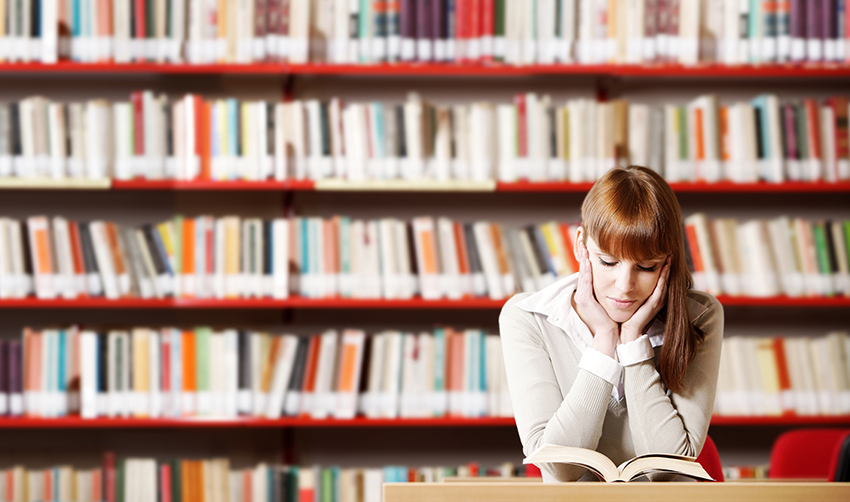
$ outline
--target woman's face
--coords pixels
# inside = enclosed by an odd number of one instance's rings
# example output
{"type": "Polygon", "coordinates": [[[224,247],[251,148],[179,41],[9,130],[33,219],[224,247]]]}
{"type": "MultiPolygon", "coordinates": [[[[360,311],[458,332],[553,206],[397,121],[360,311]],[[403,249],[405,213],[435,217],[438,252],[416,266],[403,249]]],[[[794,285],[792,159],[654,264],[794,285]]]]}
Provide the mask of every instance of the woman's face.
{"type": "Polygon", "coordinates": [[[620,323],[627,321],[652,293],[655,287],[667,256],[643,262],[635,262],[620,258],[606,253],[601,250],[592,238],[588,237],[586,242],[593,275],[593,288],[597,300],[613,321],[620,323]]]}

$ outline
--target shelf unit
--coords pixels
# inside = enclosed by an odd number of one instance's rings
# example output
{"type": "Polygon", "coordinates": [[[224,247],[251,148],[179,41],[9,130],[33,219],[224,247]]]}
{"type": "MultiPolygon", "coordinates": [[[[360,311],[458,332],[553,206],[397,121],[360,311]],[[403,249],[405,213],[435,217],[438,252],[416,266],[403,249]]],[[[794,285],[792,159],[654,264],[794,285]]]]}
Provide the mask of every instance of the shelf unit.
{"type": "MultiPolygon", "coordinates": [[[[384,79],[502,79],[525,83],[530,76],[551,79],[575,76],[596,79],[599,87],[616,80],[636,80],[669,81],[782,79],[791,82],[812,79],[832,82],[850,79],[850,65],[778,65],[744,66],[701,65],[690,67],[675,65],[633,66],[533,65],[529,66],[422,64],[370,65],[275,64],[215,65],[121,64],[85,64],[61,62],[54,65],[30,64],[0,64],[0,75],[9,76],[19,75],[44,77],[78,75],[91,77],[132,74],[171,78],[194,75],[235,77],[250,76],[282,79],[284,90],[292,88],[292,79],[300,76],[335,78],[384,79]]],[[[408,300],[316,299],[293,297],[285,300],[259,299],[135,299],[108,300],[101,298],[41,300],[33,298],[0,300],[0,309],[118,309],[205,310],[304,309],[429,310],[499,310],[505,301],[485,298],[457,300],[408,300]]],[[[213,429],[415,428],[428,429],[453,428],[513,428],[513,418],[368,419],[361,417],[351,420],[292,418],[269,420],[251,418],[229,419],[82,419],[77,417],[51,419],[33,418],[0,419],[0,429],[213,429]]],[[[331,188],[309,180],[265,181],[188,181],[110,180],[64,186],[61,182],[41,184],[25,183],[13,187],[0,182],[0,189],[71,189],[96,191],[251,192],[318,192],[326,190],[371,192],[392,190],[405,191],[462,191],[512,193],[587,193],[592,183],[544,182],[496,182],[485,188],[478,186],[464,188],[450,183],[441,188],[436,184],[387,187],[374,184],[337,183],[331,188]]],[[[850,194],[850,183],[723,183],[673,183],[676,193],[699,194],[850,194]]],[[[745,430],[749,427],[850,426],[850,416],[808,416],[740,417],[716,416],[711,419],[712,431],[717,428],[745,430]]],[[[723,296],[719,298],[724,306],[747,308],[810,308],[845,309],[850,307],[850,298],[752,298],[723,296]]]]}

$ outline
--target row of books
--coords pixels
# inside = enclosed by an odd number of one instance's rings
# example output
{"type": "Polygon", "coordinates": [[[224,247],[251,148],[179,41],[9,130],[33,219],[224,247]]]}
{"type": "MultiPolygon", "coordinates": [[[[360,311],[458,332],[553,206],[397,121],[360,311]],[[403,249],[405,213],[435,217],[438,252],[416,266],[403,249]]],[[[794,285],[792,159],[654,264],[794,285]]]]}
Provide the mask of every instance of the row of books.
{"type": "Polygon", "coordinates": [[[739,222],[731,218],[708,219],[702,212],[684,218],[686,245],[696,288],[716,294],[741,295],[760,297],[783,295],[792,297],[850,295],[850,220],[813,220],[783,216],[767,219],[755,219],[739,222]]]}
{"type": "Polygon", "coordinates": [[[197,0],[113,0],[97,1],[22,0],[6,4],[0,11],[1,58],[13,61],[35,60],[49,63],[68,57],[77,61],[186,61],[193,63],[277,61],[338,63],[368,63],[389,61],[482,62],[502,61],[513,64],[681,62],[687,64],[720,61],[731,64],[797,61],[844,61],[848,53],[843,0],[795,0],[776,3],[760,1],[643,0],[624,2],[585,0],[414,0],[393,1],[301,0],[260,0],[202,3],[197,0]]]}
{"type": "Polygon", "coordinates": [[[744,479],[752,479],[767,480],[769,476],[769,464],[761,464],[757,465],[747,465],[723,466],[724,481],[730,481],[744,479]]]}
{"type": "Polygon", "coordinates": [[[138,328],[97,332],[72,327],[64,329],[24,330],[23,340],[0,341],[0,411],[13,416],[58,417],[80,414],[83,418],[112,417],[256,416],[272,419],[288,416],[349,419],[361,414],[369,418],[415,418],[451,416],[513,416],[503,365],[500,338],[477,329],[438,328],[423,332],[384,331],[367,336],[362,330],[329,330],[311,337],[230,329],[138,328]]]}
{"type": "Polygon", "coordinates": [[[715,404],[715,413],[720,415],[749,416],[780,415],[790,413],[798,415],[850,415],[850,337],[847,332],[833,332],[821,337],[755,337],[735,336],[724,338],[715,404]]]}
{"type": "Polygon", "coordinates": [[[509,463],[487,468],[475,462],[454,467],[440,466],[419,467],[399,465],[389,465],[382,467],[299,466],[261,462],[252,466],[240,467],[228,457],[202,458],[176,458],[164,459],[131,457],[117,459],[110,451],[99,468],[81,468],[65,464],[47,468],[30,468],[18,465],[0,471],[0,500],[7,502],[43,501],[108,502],[277,502],[281,501],[320,502],[381,502],[383,482],[441,482],[448,477],[506,477],[525,476],[527,470],[509,463]]]}
{"type": "Polygon", "coordinates": [[[53,102],[39,96],[0,105],[0,176],[47,178],[222,180],[310,179],[387,180],[558,181],[583,182],[596,180],[614,165],[637,164],[654,168],[672,182],[838,181],[850,180],[850,149],[848,145],[848,98],[837,95],[822,101],[812,98],[781,103],[775,94],[762,94],[751,100],[721,105],[716,95],[703,95],[687,103],[652,106],[620,99],[606,102],[577,98],[558,105],[549,95],[518,93],[511,103],[476,102],[449,106],[431,104],[412,92],[404,103],[343,103],[339,98],[279,103],[230,99],[205,100],[195,94],[173,101],[149,91],[133,92],[129,101],[112,103],[102,100],[72,103],[53,102]]]}
{"type": "MultiPolygon", "coordinates": [[[[190,298],[288,298],[292,292],[306,298],[366,298],[409,299],[418,295],[427,300],[487,297],[495,300],[508,298],[517,292],[533,292],[578,271],[573,247],[579,223],[546,222],[513,228],[489,221],[463,222],[441,217],[420,216],[408,221],[395,218],[354,219],[347,216],[282,218],[271,220],[235,217],[179,217],[135,228],[104,221],[78,222],[60,217],[34,216],[22,221],[0,217],[0,298],[22,298],[34,293],[39,299],[91,297],[190,298]]],[[[785,295],[792,297],[850,295],[850,221],[809,220],[784,216],[740,222],[732,218],[709,219],[701,212],[684,218],[686,256],[697,288],[719,295],[762,297],[785,295]]]]}

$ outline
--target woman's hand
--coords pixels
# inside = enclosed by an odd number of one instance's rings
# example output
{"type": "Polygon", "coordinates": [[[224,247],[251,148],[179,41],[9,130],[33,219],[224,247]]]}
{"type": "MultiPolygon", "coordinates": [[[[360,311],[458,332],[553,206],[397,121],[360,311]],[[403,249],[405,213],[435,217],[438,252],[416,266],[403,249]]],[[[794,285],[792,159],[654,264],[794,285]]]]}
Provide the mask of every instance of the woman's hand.
{"type": "Polygon", "coordinates": [[[574,298],[579,316],[589,328],[594,336],[593,348],[613,358],[614,352],[619,339],[619,330],[617,324],[608,315],[594,295],[592,269],[587,249],[584,244],[580,242],[580,252],[581,256],[578,282],[574,298]]]}
{"type": "Polygon", "coordinates": [[[627,343],[635,340],[643,334],[648,324],[658,313],[666,303],[668,278],[669,272],[670,257],[668,256],[663,267],[653,292],[647,299],[635,312],[630,319],[622,324],[620,334],[620,339],[622,343],[627,343]]]}

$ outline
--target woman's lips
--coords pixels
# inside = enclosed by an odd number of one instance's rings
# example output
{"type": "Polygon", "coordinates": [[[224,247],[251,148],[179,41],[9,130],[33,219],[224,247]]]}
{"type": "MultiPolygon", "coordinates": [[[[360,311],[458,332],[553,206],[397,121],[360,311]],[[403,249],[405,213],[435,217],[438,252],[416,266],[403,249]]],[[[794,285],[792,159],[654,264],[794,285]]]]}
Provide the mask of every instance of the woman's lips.
{"type": "Polygon", "coordinates": [[[622,309],[628,308],[632,306],[636,300],[622,300],[614,298],[608,297],[609,301],[616,307],[622,309]]]}

